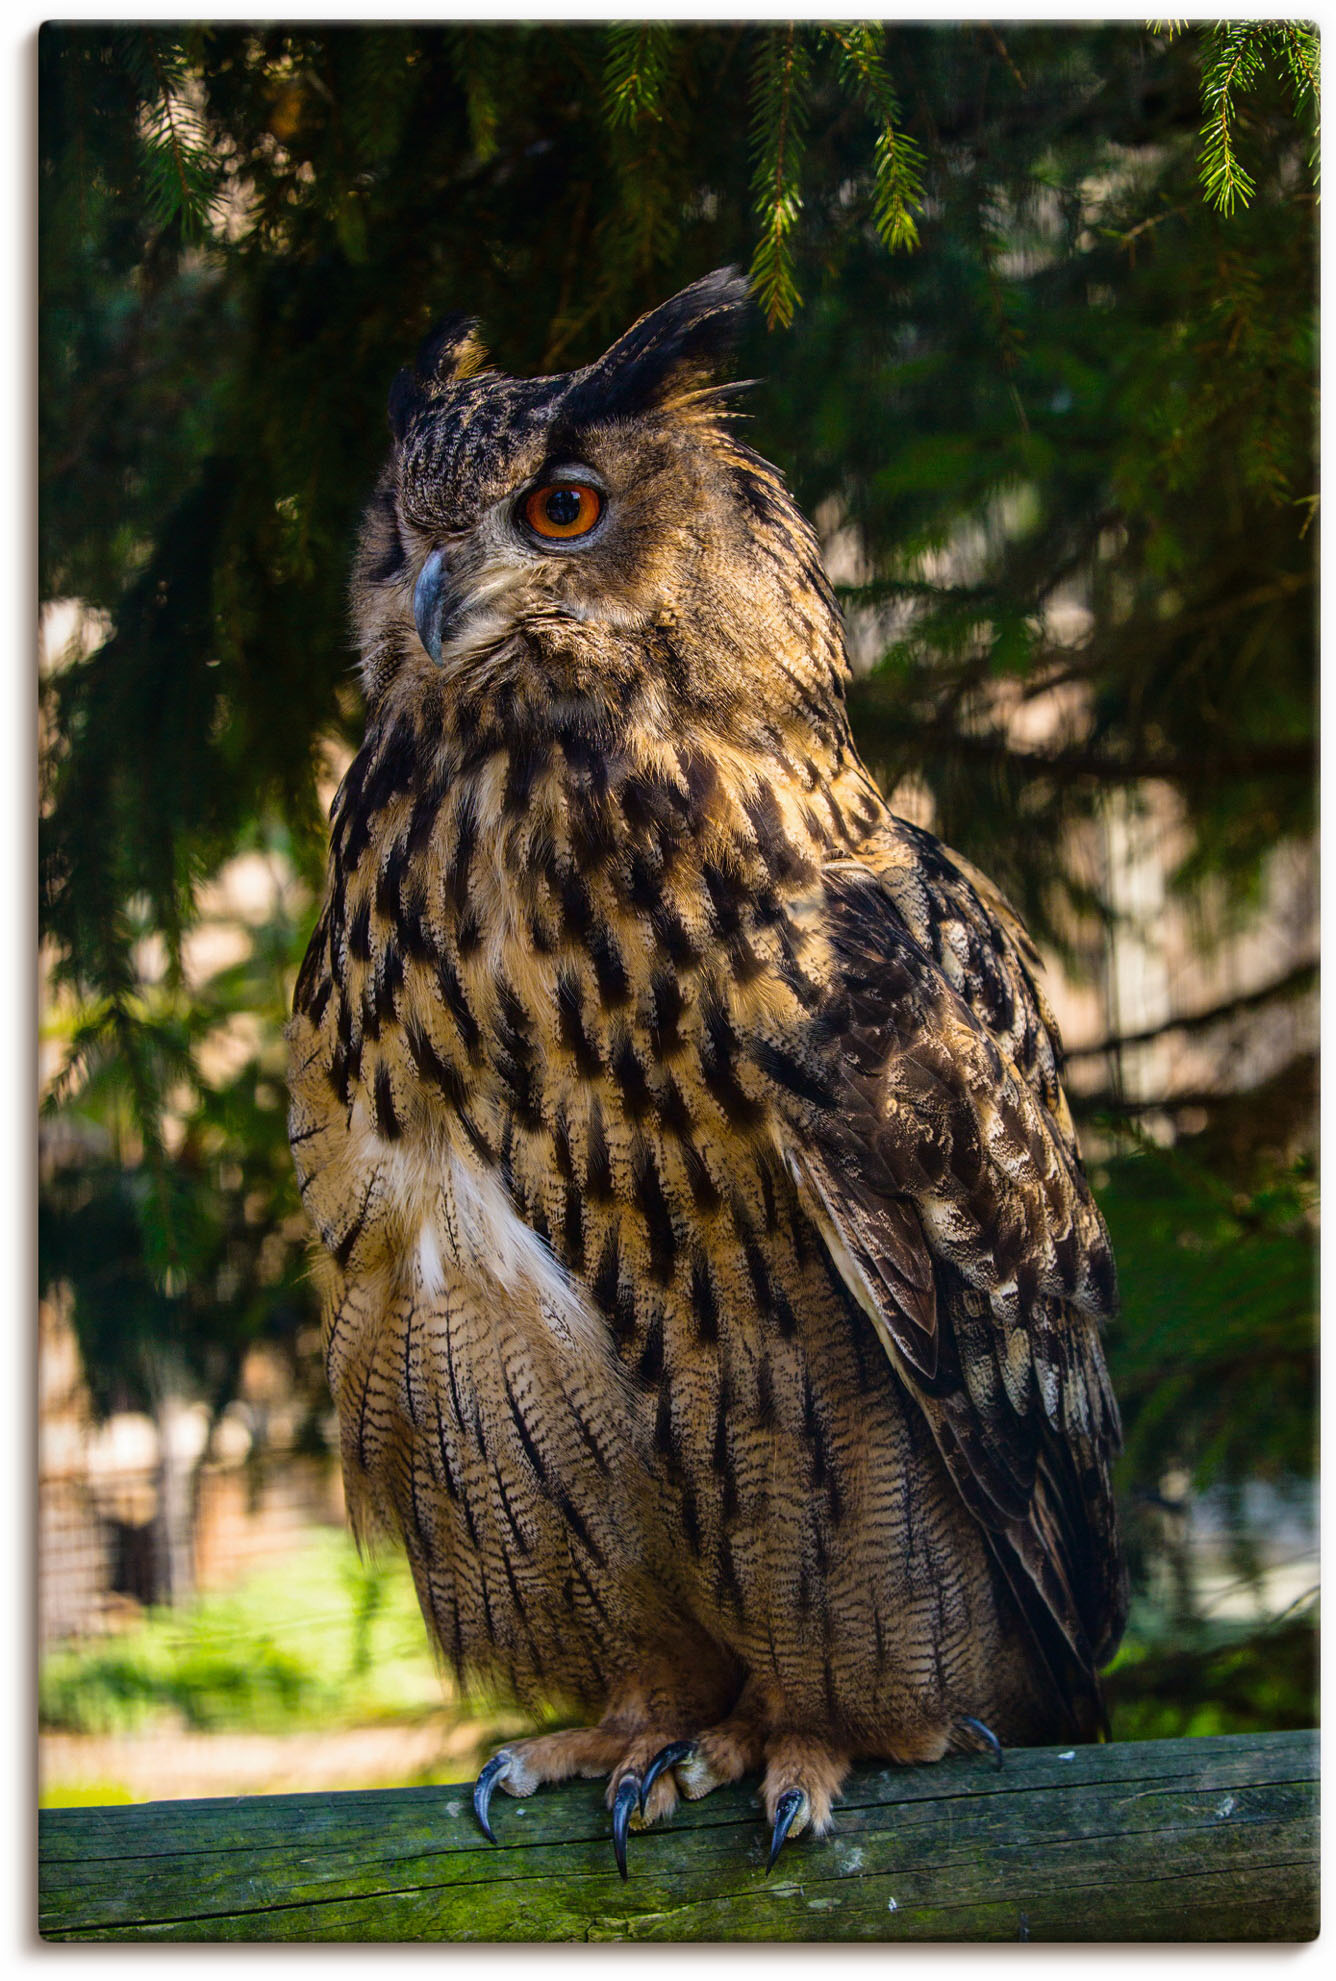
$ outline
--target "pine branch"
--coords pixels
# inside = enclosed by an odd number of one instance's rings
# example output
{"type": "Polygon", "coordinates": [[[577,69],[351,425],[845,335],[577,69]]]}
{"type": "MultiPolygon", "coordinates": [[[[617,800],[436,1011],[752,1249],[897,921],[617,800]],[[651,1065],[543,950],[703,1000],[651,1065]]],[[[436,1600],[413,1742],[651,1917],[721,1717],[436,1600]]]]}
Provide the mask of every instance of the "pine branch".
{"type": "Polygon", "coordinates": [[[839,52],[841,73],[846,86],[873,114],[880,126],[874,149],[873,172],[874,196],[872,221],[880,239],[891,252],[912,250],[919,242],[913,208],[922,204],[924,158],[920,147],[901,127],[899,106],[884,60],[884,28],[877,22],[824,24],[822,34],[839,52]]]}
{"type": "Polygon", "coordinates": [[[1316,109],[1320,98],[1318,39],[1313,28],[1304,23],[1286,22],[1280,26],[1280,36],[1294,86],[1296,106],[1301,108],[1306,98],[1316,109]]]}
{"type": "Polygon", "coordinates": [[[648,286],[669,258],[680,234],[687,191],[682,165],[684,50],[682,33],[661,22],[610,23],[606,30],[602,100],[603,116],[615,165],[619,195],[617,205],[600,231],[599,252],[605,292],[618,275],[628,275],[638,287],[648,286]],[[677,114],[668,114],[671,100],[677,114]]]}
{"type": "Polygon", "coordinates": [[[182,144],[178,135],[172,111],[171,94],[157,53],[150,42],[150,56],[160,92],[161,112],[180,196],[180,208],[184,212],[190,208],[191,194],[186,171],[182,144]]]}
{"type": "Polygon", "coordinates": [[[1317,987],[1319,966],[1313,961],[1298,965],[1280,978],[1256,990],[1233,997],[1205,1010],[1184,1015],[1176,1015],[1157,1025],[1135,1033],[1111,1035],[1095,1043],[1066,1048],[1065,1056],[1068,1060],[1099,1057],[1126,1049],[1154,1043],[1171,1033],[1202,1031],[1231,1018],[1264,1008],[1276,1001],[1295,997],[1317,987]]]}
{"type": "Polygon", "coordinates": [[[610,129],[633,128],[659,119],[663,115],[662,99],[671,56],[673,29],[665,23],[644,20],[608,24],[603,93],[604,114],[610,129]]]}
{"type": "Polygon", "coordinates": [[[142,106],[142,135],[146,186],[149,202],[161,227],[177,224],[184,239],[196,239],[205,231],[217,200],[220,163],[203,142],[189,134],[181,91],[187,72],[183,51],[175,43],[163,43],[158,36],[147,32],[142,38],[147,79],[152,79],[142,106]]]}
{"type": "Polygon", "coordinates": [[[1239,114],[1236,92],[1254,85],[1263,72],[1263,51],[1268,30],[1253,24],[1226,23],[1209,30],[1207,54],[1203,62],[1202,101],[1208,117],[1200,132],[1203,141],[1200,174],[1208,202],[1227,217],[1237,205],[1247,207],[1255,190],[1255,182],[1239,160],[1234,144],[1234,130],[1239,114]]]}
{"type": "MultiPolygon", "coordinates": [[[[1006,768],[1027,778],[1051,780],[1061,786],[1088,780],[1115,786],[1150,780],[1162,780],[1189,788],[1209,787],[1225,782],[1289,777],[1311,783],[1316,767],[1314,748],[1309,742],[1263,744],[1251,749],[1224,749],[1192,755],[1134,747],[1122,752],[1106,751],[1081,743],[1051,751],[1013,747],[1000,733],[972,732],[957,727],[949,720],[907,721],[899,707],[888,729],[917,762],[932,754],[966,763],[984,763],[1006,768]]],[[[873,677],[854,682],[849,699],[866,732],[878,724],[889,701],[885,683],[873,677]]]]}
{"type": "Polygon", "coordinates": [[[488,24],[470,24],[448,32],[448,45],[452,51],[454,73],[464,96],[469,135],[475,161],[479,166],[488,164],[497,155],[502,117],[493,52],[494,29],[488,24]]]}
{"type": "Polygon", "coordinates": [[[754,67],[752,137],[755,162],[753,185],[756,213],[762,229],[750,270],[751,285],[765,311],[767,327],[788,326],[802,300],[796,281],[792,237],[802,206],[800,178],[806,88],[809,78],[809,60],[800,23],[789,22],[781,28],[761,30],[754,67]]]}
{"type": "Polygon", "coordinates": [[[1320,91],[1318,38],[1315,30],[1306,23],[1288,22],[1281,24],[1279,32],[1290,76],[1296,111],[1300,113],[1310,108],[1314,119],[1313,140],[1308,159],[1317,184],[1320,179],[1320,91]]]}

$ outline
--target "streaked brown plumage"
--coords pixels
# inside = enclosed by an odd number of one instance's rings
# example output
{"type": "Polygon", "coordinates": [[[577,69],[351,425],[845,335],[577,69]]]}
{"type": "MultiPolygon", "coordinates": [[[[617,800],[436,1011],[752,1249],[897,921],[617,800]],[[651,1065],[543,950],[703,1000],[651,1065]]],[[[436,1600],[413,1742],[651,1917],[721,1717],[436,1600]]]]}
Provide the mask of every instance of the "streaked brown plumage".
{"type": "Polygon", "coordinates": [[[848,736],[842,627],[813,536],[773,469],[736,440],[712,369],[744,302],[744,284],[723,271],[641,320],[597,365],[565,377],[516,381],[487,370],[471,324],[447,323],[391,394],[394,451],[367,515],[353,589],[369,727],[334,805],[329,894],[299,979],[292,1030],[292,1137],[304,1199],[328,1254],[328,1356],[354,1522],[404,1539],[429,1626],[458,1670],[583,1707],[598,1726],[512,1745],[493,1772],[513,1794],[572,1772],[608,1773],[610,1805],[667,1742],[693,1742],[651,1785],[646,1818],[749,1768],[763,1768],[766,1809],[822,1830],[851,1756],[925,1760],[976,1742],[974,1719],[1010,1743],[1094,1735],[1102,1718],[1096,1670],[1122,1629],[1124,1588],[1107,1471],[1119,1434],[1096,1331],[1115,1303],[1112,1261],[1059,1086],[1060,1049],[1025,932],[989,883],[926,834],[889,815],[848,736]]]}

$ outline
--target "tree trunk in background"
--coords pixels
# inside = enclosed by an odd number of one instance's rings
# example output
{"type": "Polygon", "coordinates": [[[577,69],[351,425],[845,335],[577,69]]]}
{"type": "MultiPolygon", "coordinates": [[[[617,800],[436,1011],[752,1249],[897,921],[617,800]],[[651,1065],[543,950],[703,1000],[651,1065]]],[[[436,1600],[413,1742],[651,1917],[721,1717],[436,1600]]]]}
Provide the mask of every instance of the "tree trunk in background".
{"type": "Polygon", "coordinates": [[[159,1436],[158,1501],[154,1525],[154,1578],[156,1599],[177,1606],[194,1593],[194,1502],[195,1472],[198,1459],[193,1432],[193,1415],[185,1398],[168,1390],[156,1399],[155,1416],[159,1436]]]}

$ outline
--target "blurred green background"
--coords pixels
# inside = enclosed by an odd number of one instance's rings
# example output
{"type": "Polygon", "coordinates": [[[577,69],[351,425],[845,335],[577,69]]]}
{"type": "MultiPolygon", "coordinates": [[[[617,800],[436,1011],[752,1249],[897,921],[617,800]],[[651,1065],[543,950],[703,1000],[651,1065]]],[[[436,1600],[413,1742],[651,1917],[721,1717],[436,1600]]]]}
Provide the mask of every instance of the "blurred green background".
{"type": "Polygon", "coordinates": [[[1316,34],[1302,25],[656,25],[45,27],[40,38],[41,1149],[39,1555],[44,1795],[51,1801],[462,1777],[507,1718],[504,1702],[460,1699],[437,1681],[401,1562],[359,1564],[343,1535],[304,1230],[286,1147],[281,1029],[323,879],[325,809],[362,724],[345,611],[356,522],[385,450],[388,382],[441,313],[476,312],[498,363],[521,373],[594,357],[639,311],[723,261],[750,268],[759,308],[742,360],[753,444],[779,464],[821,532],[849,622],[855,731],[886,792],[1003,884],[1041,941],[1070,1052],[1069,1089],[1119,1258],[1124,1311],[1107,1344],[1128,1438],[1119,1478],[1136,1582],[1132,1626],[1109,1681],[1115,1733],[1126,1737],[1312,1724],[1316,1717],[1315,1354],[1316,34]]]}

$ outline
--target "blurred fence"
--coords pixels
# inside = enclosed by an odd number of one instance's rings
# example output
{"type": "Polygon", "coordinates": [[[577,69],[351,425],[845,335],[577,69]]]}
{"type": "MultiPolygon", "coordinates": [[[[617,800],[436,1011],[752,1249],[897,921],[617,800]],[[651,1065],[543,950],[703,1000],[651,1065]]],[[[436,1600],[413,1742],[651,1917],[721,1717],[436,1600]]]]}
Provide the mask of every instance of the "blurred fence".
{"type": "Polygon", "coordinates": [[[159,1418],[123,1411],[95,1423],[84,1394],[73,1331],[55,1304],[43,1303],[41,1317],[38,1501],[38,1619],[40,1644],[100,1634],[133,1617],[141,1607],[229,1587],[249,1573],[276,1564],[299,1548],[312,1525],[343,1526],[343,1496],[336,1456],[293,1450],[294,1410],[282,1408],[281,1378],[263,1353],[254,1355],[242,1387],[268,1392],[263,1449],[258,1449],[248,1418],[256,1407],[241,1397],[228,1407],[211,1433],[205,1406],[169,1402],[159,1418]]]}

